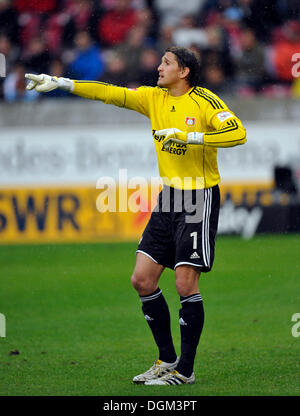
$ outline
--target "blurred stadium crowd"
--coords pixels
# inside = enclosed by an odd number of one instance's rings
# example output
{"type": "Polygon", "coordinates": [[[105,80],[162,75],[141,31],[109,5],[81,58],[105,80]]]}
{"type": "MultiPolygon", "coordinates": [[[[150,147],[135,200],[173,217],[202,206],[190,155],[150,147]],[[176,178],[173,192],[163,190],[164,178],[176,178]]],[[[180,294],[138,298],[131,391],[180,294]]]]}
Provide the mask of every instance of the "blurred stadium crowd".
{"type": "Polygon", "coordinates": [[[200,84],[219,94],[235,94],[246,97],[256,95],[287,97],[291,96],[300,98],[299,79],[292,76],[292,55],[300,52],[300,0],[187,0],[183,1],[161,0],[0,0],[0,53],[5,54],[7,76],[0,81],[0,99],[7,101],[32,100],[67,96],[63,91],[54,91],[41,97],[33,92],[25,92],[24,72],[44,73],[84,80],[97,80],[130,87],[141,85],[157,85],[157,66],[166,47],[173,45],[190,47],[198,54],[202,69],[200,84]]]}

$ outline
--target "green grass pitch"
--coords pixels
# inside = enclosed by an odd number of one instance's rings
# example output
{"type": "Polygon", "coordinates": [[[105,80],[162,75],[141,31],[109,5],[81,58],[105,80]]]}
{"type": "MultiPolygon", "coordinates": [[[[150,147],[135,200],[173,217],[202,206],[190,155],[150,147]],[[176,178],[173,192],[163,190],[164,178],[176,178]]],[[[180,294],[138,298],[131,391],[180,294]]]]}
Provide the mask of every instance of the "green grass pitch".
{"type": "MultiPolygon", "coordinates": [[[[130,277],[134,266],[136,243],[0,246],[0,312],[6,316],[6,338],[0,338],[0,396],[72,395],[111,396],[143,396],[176,395],[180,396],[253,395],[300,395],[300,337],[292,337],[292,315],[300,312],[300,239],[299,235],[278,236],[259,236],[247,241],[234,237],[218,237],[213,272],[201,276],[199,286],[204,302],[206,317],[195,364],[196,384],[187,386],[150,386],[134,385],[131,380],[133,376],[148,369],[157,357],[157,350],[141,311],[140,302],[130,283],[130,277]]],[[[165,270],[160,283],[170,308],[174,340],[178,354],[180,344],[178,316],[179,300],[175,290],[174,271],[165,270]]]]}

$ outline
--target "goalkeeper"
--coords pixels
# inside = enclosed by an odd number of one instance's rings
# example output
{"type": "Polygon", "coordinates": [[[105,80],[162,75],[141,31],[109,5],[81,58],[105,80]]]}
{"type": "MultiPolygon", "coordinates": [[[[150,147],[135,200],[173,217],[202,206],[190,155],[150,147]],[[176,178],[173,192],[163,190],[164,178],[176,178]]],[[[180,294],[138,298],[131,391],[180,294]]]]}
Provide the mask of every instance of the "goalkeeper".
{"type": "Polygon", "coordinates": [[[219,185],[220,179],[217,162],[217,148],[222,147],[228,148],[246,143],[246,132],[240,120],[226,105],[220,98],[210,91],[198,85],[199,64],[195,55],[187,49],[179,47],[171,47],[166,50],[158,67],[158,79],[156,87],[140,87],[136,89],[129,89],[95,81],[83,81],[44,75],[26,74],[26,78],[30,81],[26,89],[46,92],[59,88],[85,98],[97,100],[136,111],[148,117],[151,121],[153,138],[158,161],[159,172],[164,184],[163,189],[158,198],[158,204],[152,213],[138,246],[135,267],[131,280],[140,298],[143,312],[158,348],[158,358],[149,370],[134,377],[132,382],[149,385],[178,385],[195,383],[194,361],[204,322],[203,301],[199,291],[199,278],[201,273],[209,272],[213,264],[220,202],[219,185]],[[181,354],[177,356],[172,339],[169,309],[163,294],[158,285],[161,274],[166,267],[175,270],[176,287],[180,300],[179,320],[181,337],[181,354]]]}

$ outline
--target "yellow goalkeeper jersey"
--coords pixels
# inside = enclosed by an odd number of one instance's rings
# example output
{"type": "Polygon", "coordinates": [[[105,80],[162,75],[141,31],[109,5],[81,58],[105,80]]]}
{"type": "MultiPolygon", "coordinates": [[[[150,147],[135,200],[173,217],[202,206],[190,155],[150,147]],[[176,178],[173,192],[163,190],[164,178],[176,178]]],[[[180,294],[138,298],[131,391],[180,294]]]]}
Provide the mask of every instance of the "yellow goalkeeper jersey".
{"type": "Polygon", "coordinates": [[[176,97],[169,94],[167,89],[156,87],[140,87],[136,89],[129,89],[95,81],[74,81],[74,94],[87,98],[98,100],[121,107],[136,111],[144,115],[150,119],[152,127],[152,133],[158,161],[159,172],[164,184],[181,189],[190,189],[209,188],[219,183],[220,177],[217,162],[217,147],[230,147],[245,143],[246,139],[246,132],[241,122],[220,98],[207,89],[200,87],[193,87],[186,94],[176,97]],[[169,128],[176,128],[182,131],[191,132],[204,132],[203,145],[172,143],[170,147],[166,149],[161,145],[162,137],[155,136],[155,131],[169,128]]]}

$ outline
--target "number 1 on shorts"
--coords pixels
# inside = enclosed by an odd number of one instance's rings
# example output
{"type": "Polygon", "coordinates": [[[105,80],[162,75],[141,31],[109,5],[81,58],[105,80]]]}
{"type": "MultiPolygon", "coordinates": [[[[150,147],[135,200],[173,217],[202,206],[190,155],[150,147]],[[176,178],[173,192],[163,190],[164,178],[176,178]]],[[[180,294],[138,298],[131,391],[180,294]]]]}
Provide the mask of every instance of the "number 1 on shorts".
{"type": "Polygon", "coordinates": [[[193,249],[196,250],[197,248],[197,233],[196,231],[191,233],[190,234],[190,235],[193,239],[193,249]]]}

